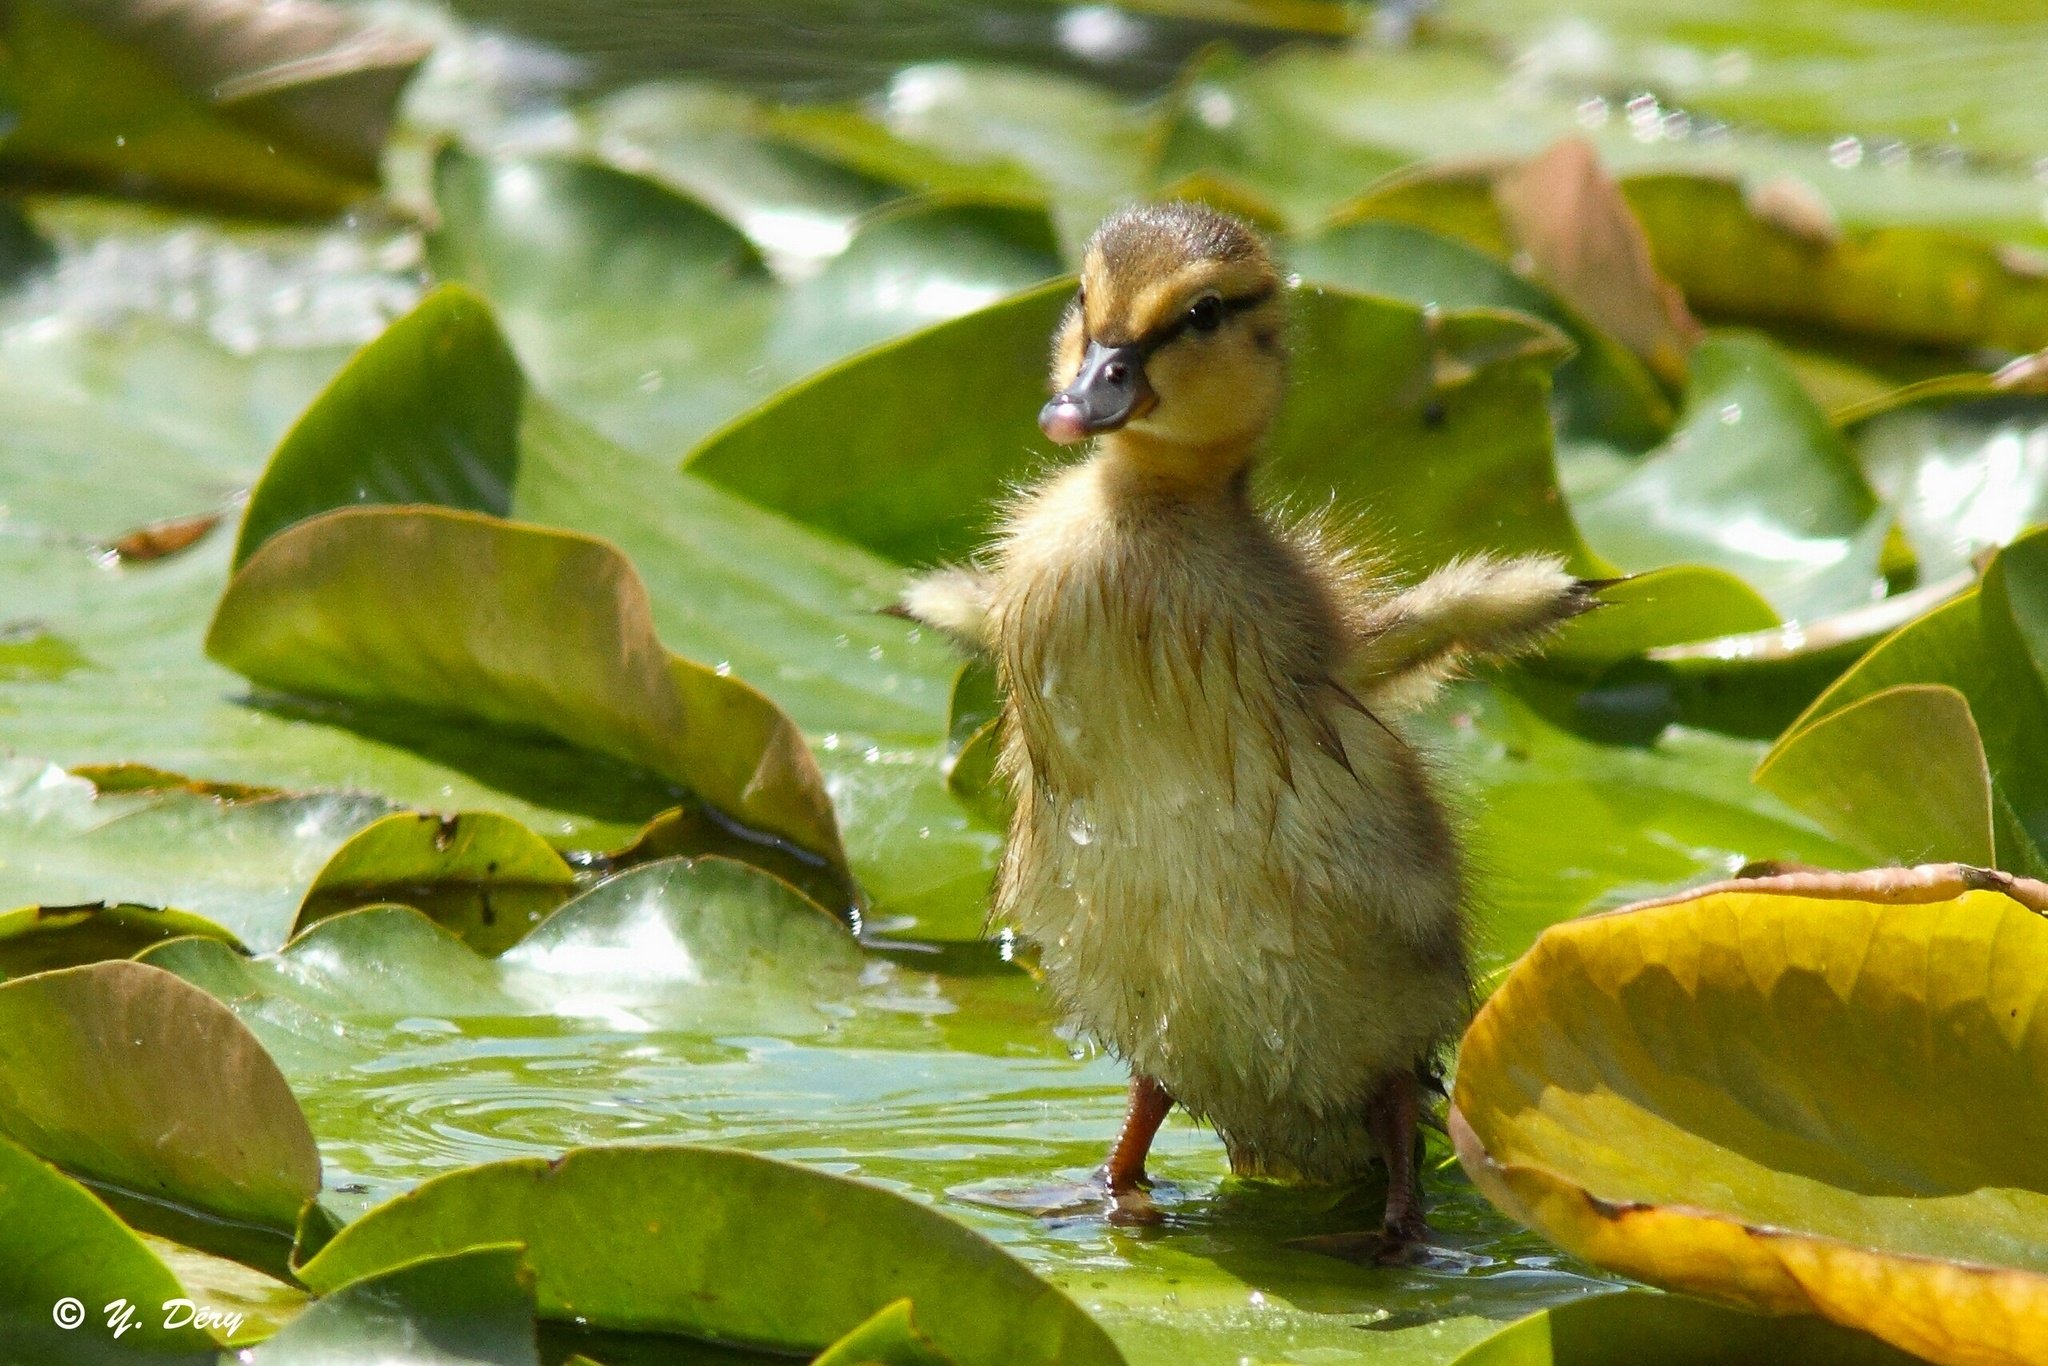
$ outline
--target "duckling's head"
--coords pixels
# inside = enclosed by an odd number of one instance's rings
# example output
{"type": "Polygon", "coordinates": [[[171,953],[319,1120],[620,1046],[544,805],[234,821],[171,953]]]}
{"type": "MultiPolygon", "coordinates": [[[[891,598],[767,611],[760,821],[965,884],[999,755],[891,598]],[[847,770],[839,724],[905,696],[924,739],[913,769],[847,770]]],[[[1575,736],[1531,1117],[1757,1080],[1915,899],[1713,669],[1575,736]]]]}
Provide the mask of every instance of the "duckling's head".
{"type": "Polygon", "coordinates": [[[1287,377],[1282,281],[1261,238],[1243,222],[1204,206],[1177,202],[1122,211],[1101,224],[1084,251],[1080,286],[1055,335],[1051,377],[1055,394],[1040,412],[1040,427],[1054,440],[1066,445],[1103,433],[1125,433],[1116,446],[1142,460],[1228,476],[1245,466],[1278,410],[1287,377]]]}

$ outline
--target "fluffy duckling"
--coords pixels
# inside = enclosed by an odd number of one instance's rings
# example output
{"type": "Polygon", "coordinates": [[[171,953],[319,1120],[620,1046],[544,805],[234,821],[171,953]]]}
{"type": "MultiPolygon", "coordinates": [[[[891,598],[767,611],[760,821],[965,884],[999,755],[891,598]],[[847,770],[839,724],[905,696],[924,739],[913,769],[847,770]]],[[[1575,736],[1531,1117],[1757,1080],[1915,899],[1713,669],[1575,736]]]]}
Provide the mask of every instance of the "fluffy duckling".
{"type": "Polygon", "coordinates": [[[1280,408],[1287,381],[1285,290],[1263,242],[1240,221],[1180,202],[1110,217],[1086,247],[1080,287],[1056,332],[1043,431],[1065,445],[1094,439],[1092,454],[1016,497],[984,566],[939,570],[909,587],[901,610],[994,654],[1004,693],[1002,765],[1017,799],[994,909],[1040,947],[1044,976],[1073,1021],[1132,1068],[1129,1114],[1104,1170],[1110,1194],[1137,1203],[1151,1138],[1175,1102],[1216,1128],[1236,1173],[1317,1182],[1349,1182],[1380,1158],[1390,1171],[1383,1234],[1392,1247],[1424,1231],[1417,1162],[1418,1073],[1465,1020],[1469,995],[1461,850],[1425,763],[1393,722],[1428,701],[1465,660],[1521,652],[1591,602],[1590,588],[1550,559],[1465,559],[1394,592],[1322,535],[1261,513],[1248,487],[1256,455],[1280,408]]]}

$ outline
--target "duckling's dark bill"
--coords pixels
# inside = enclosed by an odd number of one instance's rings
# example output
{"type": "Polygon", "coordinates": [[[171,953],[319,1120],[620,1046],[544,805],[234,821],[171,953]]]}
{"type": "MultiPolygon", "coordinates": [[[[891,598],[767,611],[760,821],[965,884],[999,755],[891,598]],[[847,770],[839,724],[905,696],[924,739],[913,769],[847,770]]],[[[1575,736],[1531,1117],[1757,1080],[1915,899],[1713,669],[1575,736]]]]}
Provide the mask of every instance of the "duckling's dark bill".
{"type": "Polygon", "coordinates": [[[1059,444],[1071,444],[1096,434],[1118,429],[1149,411],[1157,401],[1143,369],[1147,349],[1140,345],[1109,347],[1090,342],[1076,378],[1042,408],[1038,421],[1045,434],[1059,444]]]}

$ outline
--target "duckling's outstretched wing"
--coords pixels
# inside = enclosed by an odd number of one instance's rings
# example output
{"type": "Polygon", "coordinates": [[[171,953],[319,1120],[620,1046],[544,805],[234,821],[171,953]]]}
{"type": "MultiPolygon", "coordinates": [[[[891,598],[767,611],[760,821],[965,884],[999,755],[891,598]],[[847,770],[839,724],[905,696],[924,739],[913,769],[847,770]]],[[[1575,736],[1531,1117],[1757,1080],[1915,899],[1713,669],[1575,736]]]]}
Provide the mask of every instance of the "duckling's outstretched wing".
{"type": "Polygon", "coordinates": [[[919,576],[911,581],[896,604],[886,611],[940,631],[970,650],[985,651],[992,647],[988,632],[988,616],[993,584],[988,573],[970,566],[946,566],[919,576]]]}
{"type": "Polygon", "coordinates": [[[1376,712],[1395,713],[1417,710],[1471,662],[1509,657],[1534,649],[1558,624],[1598,605],[1597,592],[1605,583],[1573,577],[1556,558],[1535,556],[1507,559],[1473,556],[1446,564],[1415,586],[1371,601],[1358,612],[1350,650],[1338,666],[1338,678],[1376,712]]]}

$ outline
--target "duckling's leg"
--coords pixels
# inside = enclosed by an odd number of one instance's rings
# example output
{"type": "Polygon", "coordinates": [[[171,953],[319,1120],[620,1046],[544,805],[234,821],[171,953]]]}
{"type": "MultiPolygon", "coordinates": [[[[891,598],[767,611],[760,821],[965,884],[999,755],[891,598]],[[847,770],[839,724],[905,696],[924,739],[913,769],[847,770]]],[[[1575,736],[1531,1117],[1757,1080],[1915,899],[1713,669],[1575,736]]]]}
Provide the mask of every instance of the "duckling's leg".
{"type": "Polygon", "coordinates": [[[1134,1073],[1131,1083],[1127,1115],[1104,1170],[1108,1190],[1111,1195],[1119,1197],[1134,1193],[1150,1184],[1145,1172],[1146,1158],[1155,1135],[1174,1103],[1173,1098],[1159,1081],[1134,1073]]]}
{"type": "Polygon", "coordinates": [[[1423,1203],[1417,1145],[1420,1108],[1417,1079],[1411,1070],[1402,1069],[1389,1076],[1368,1104],[1367,1121],[1388,1169],[1388,1184],[1382,1224],[1383,1235],[1391,1247],[1406,1247],[1421,1241],[1427,1232],[1423,1203]]]}

